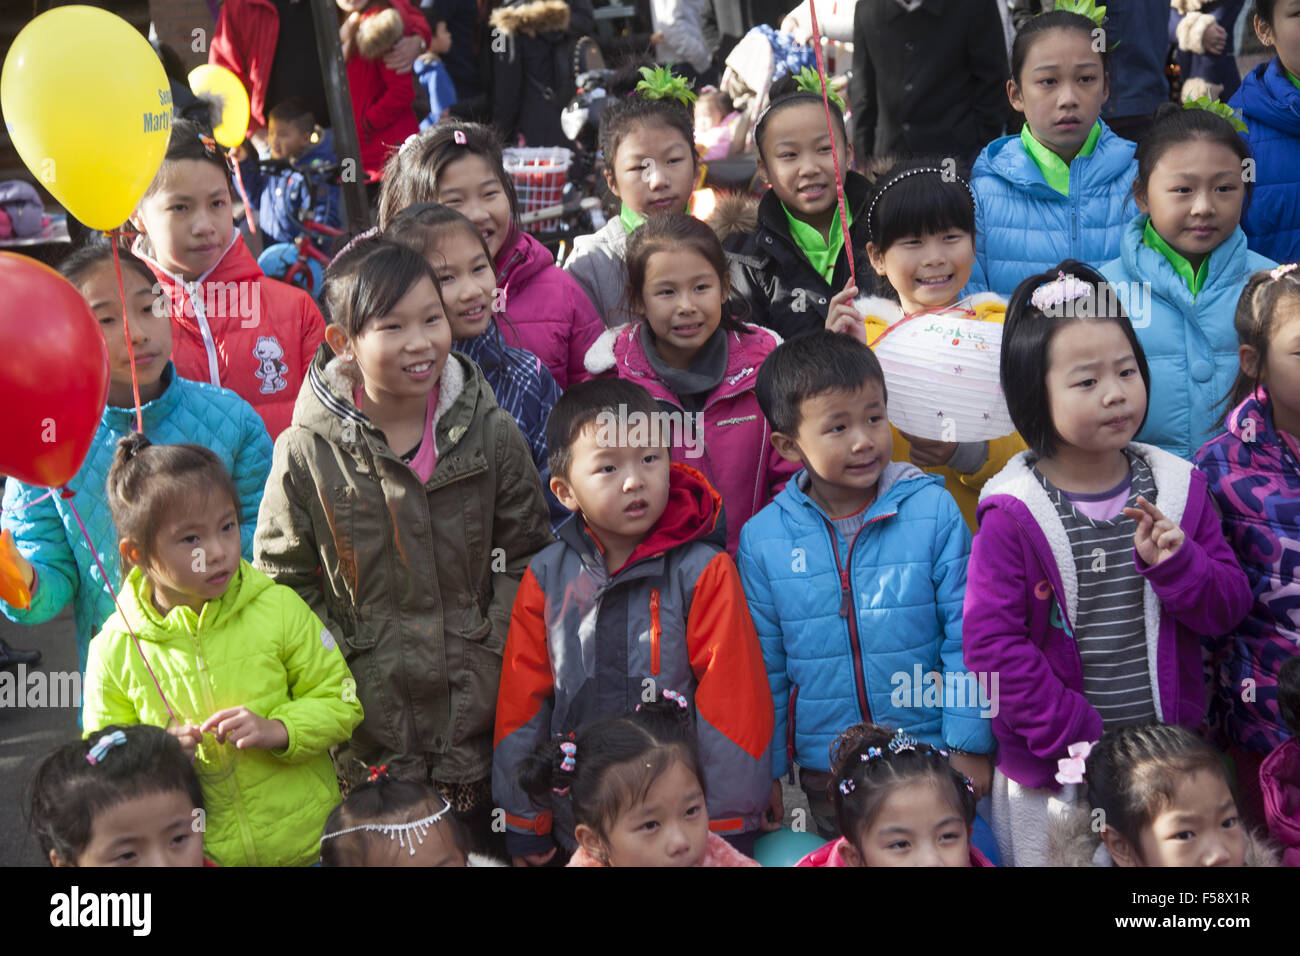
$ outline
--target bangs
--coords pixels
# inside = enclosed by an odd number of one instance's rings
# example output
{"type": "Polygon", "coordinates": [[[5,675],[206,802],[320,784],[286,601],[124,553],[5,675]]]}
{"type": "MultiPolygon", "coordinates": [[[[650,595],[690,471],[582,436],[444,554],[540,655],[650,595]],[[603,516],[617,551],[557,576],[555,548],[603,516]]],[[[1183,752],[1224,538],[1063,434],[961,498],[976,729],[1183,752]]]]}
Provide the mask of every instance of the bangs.
{"type": "Polygon", "coordinates": [[[695,774],[703,787],[700,771],[685,747],[669,745],[657,747],[641,756],[609,768],[602,782],[603,786],[594,806],[599,819],[583,821],[594,827],[601,834],[607,837],[617,820],[624,814],[643,804],[656,780],[676,763],[681,763],[695,774]]]}
{"type": "Polygon", "coordinates": [[[873,226],[878,225],[879,236],[874,237],[879,250],[885,250],[898,240],[911,236],[922,236],[956,230],[963,231],[975,237],[975,212],[970,193],[965,184],[959,181],[947,182],[941,176],[916,175],[895,183],[883,193],[871,217],[873,226]]]}

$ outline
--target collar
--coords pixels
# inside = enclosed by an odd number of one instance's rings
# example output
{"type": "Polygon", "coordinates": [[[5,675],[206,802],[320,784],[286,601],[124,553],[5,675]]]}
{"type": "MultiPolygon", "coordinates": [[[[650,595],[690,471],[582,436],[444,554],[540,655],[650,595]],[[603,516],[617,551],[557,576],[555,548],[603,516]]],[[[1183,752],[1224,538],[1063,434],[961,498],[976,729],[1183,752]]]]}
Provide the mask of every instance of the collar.
{"type": "Polygon", "coordinates": [[[1300,79],[1280,64],[1280,59],[1279,61],[1279,65],[1283,73],[1290,83],[1298,89],[1300,89],[1300,79]]]}
{"type": "MultiPolygon", "coordinates": [[[[841,223],[837,199],[834,215],[829,228],[829,238],[823,238],[817,229],[793,215],[783,201],[779,203],[788,223],[792,239],[813,267],[828,283],[832,280],[836,263],[844,244],[844,231],[841,223]]],[[[848,217],[848,226],[853,226],[852,214],[846,201],[845,210],[848,217]]]]}
{"type": "Polygon", "coordinates": [[[932,14],[937,15],[942,14],[942,0],[921,0],[913,5],[899,0],[885,4],[882,14],[886,22],[919,10],[932,14]]]}
{"type": "MultiPolygon", "coordinates": [[[[1043,175],[1044,179],[1051,188],[1064,195],[1069,195],[1070,166],[1059,156],[1035,138],[1026,122],[1022,127],[1020,137],[1025,150],[1043,175]]],[[[1102,130],[1100,121],[1095,121],[1089,135],[1075,158],[1091,156],[1094,151],[1102,130]]]]}
{"type": "Polygon", "coordinates": [[[1143,244],[1161,253],[1171,265],[1176,273],[1185,281],[1194,298],[1204,285],[1208,273],[1210,254],[1206,255],[1197,270],[1193,271],[1190,262],[1175,250],[1157,233],[1148,216],[1143,233],[1143,244]]]}
{"type": "Polygon", "coordinates": [[[619,219],[625,231],[629,236],[641,225],[646,221],[646,217],[634,211],[625,203],[623,203],[620,210],[619,219]]]}
{"type": "MultiPolygon", "coordinates": [[[[169,360],[159,381],[162,385],[162,390],[158,396],[149,402],[143,403],[141,411],[146,433],[170,416],[180,401],[181,395],[180,389],[174,387],[177,377],[173,363],[169,360]]],[[[134,430],[136,422],[134,406],[119,406],[106,405],[102,419],[105,423],[127,431],[134,430]]]]}

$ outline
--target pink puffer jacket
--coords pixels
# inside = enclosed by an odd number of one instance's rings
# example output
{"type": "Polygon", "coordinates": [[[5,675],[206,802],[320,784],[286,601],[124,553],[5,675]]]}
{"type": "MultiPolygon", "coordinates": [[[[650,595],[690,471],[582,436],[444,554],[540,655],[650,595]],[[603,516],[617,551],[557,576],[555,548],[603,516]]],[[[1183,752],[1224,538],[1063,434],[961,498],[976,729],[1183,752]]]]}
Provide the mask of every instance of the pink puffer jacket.
{"type": "Polygon", "coordinates": [[[606,327],[577,281],[555,265],[553,255],[534,237],[514,227],[496,257],[497,287],[505,291],[505,319],[497,322],[508,345],[526,349],[540,358],[562,389],[590,378],[583,365],[584,356],[606,327]]]}

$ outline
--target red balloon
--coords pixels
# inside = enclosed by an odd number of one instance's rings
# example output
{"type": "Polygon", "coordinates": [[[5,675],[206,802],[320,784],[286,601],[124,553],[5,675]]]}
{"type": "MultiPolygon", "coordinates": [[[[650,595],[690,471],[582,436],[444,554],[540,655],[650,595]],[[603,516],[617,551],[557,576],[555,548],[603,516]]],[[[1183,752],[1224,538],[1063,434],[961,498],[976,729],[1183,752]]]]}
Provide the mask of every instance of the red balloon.
{"type": "Polygon", "coordinates": [[[105,407],[109,380],[109,362],[106,347],[92,311],[74,286],[52,269],[30,258],[0,251],[0,409],[0,472],[29,484],[47,487],[61,487],[77,473],[89,450],[105,407]]]}

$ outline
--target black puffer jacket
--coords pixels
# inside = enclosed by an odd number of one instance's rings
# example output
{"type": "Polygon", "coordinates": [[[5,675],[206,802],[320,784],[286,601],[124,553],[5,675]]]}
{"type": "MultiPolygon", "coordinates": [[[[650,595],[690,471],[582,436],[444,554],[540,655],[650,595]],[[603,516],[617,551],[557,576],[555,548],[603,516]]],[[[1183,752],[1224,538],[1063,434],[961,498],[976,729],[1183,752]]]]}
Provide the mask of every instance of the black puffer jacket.
{"type": "MultiPolygon", "coordinates": [[[[758,204],[758,227],[746,237],[737,251],[729,253],[733,293],[748,302],[750,313],[746,320],[773,329],[785,340],[823,328],[830,298],[844,289],[849,280],[848,254],[842,250],[836,264],[831,283],[827,283],[802,253],[791,234],[788,221],[777,197],[770,189],[758,204]]],[[[875,277],[866,253],[867,236],[866,219],[871,187],[862,175],[850,171],[845,178],[845,200],[853,221],[850,230],[859,295],[875,295],[875,277]]]]}
{"type": "Polygon", "coordinates": [[[579,36],[595,32],[591,0],[517,0],[498,7],[492,14],[490,24],[501,36],[492,40],[492,121],[509,146],[515,145],[517,137],[522,135],[526,146],[534,147],[570,145],[560,125],[560,114],[568,101],[562,90],[573,81],[568,59],[573,41],[579,36]]]}

